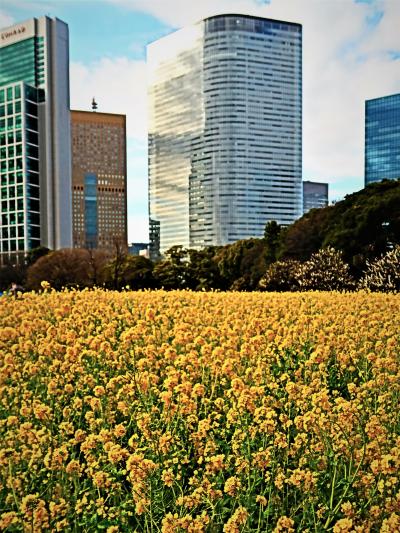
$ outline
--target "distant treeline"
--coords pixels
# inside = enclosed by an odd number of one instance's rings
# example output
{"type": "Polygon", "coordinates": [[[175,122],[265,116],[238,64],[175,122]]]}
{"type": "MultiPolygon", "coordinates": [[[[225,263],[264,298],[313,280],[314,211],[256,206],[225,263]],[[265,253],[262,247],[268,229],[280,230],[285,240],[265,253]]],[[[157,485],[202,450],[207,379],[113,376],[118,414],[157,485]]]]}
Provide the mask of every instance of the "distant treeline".
{"type": "Polygon", "coordinates": [[[7,264],[0,269],[0,290],[6,290],[13,281],[29,289],[40,289],[42,280],[47,280],[53,288],[103,286],[107,288],[119,290],[128,286],[133,290],[162,288],[167,289],[216,290],[348,290],[367,287],[372,290],[400,290],[400,180],[387,180],[369,186],[331,206],[312,210],[290,226],[283,228],[273,221],[266,224],[264,238],[240,240],[233,244],[221,247],[208,247],[200,251],[176,246],[167,251],[163,259],[155,263],[143,257],[131,256],[117,243],[113,256],[99,250],[67,249],[55,251],[40,248],[30,252],[24,265],[17,267],[7,264]]]}

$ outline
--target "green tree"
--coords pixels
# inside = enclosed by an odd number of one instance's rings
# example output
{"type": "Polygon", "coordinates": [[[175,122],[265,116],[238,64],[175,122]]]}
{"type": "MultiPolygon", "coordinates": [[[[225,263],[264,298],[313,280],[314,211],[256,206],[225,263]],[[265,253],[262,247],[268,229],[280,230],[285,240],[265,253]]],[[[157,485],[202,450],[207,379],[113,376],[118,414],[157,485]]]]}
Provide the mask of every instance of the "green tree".
{"type": "Polygon", "coordinates": [[[26,262],[26,266],[28,267],[34,264],[39,258],[44,256],[48,254],[51,250],[48,248],[43,246],[39,246],[32,249],[27,253],[25,261],[26,262]]]}
{"type": "Polygon", "coordinates": [[[282,237],[279,258],[291,258],[303,261],[309,259],[311,255],[323,247],[331,246],[342,251],[344,260],[349,264],[354,275],[359,276],[367,262],[381,256],[389,247],[400,243],[400,180],[385,180],[378,183],[371,184],[359,191],[347,196],[341,201],[332,206],[312,210],[286,229],[282,237]]]}
{"type": "Polygon", "coordinates": [[[121,269],[119,284],[121,286],[129,286],[132,290],[149,289],[155,287],[155,281],[153,275],[154,264],[150,260],[142,256],[127,256],[121,269]]]}
{"type": "Polygon", "coordinates": [[[164,253],[165,259],[155,264],[153,274],[158,287],[163,288],[167,290],[185,288],[188,286],[190,280],[189,267],[189,251],[179,245],[172,247],[164,253]]]}
{"type": "Polygon", "coordinates": [[[216,254],[220,248],[216,247],[207,247],[201,250],[197,250],[191,249],[188,251],[190,260],[188,267],[188,276],[190,288],[196,290],[225,289],[224,281],[220,273],[215,257],[216,254]]]}
{"type": "Polygon", "coordinates": [[[266,246],[266,251],[265,256],[267,264],[269,264],[275,261],[277,257],[277,252],[280,245],[280,240],[282,228],[275,220],[267,222],[264,232],[264,238],[266,246]]]}
{"type": "Polygon", "coordinates": [[[112,260],[108,264],[106,268],[108,283],[112,289],[119,290],[121,287],[120,283],[121,277],[121,273],[125,263],[128,252],[126,242],[118,238],[115,238],[113,244],[113,256],[112,260]]]}
{"type": "Polygon", "coordinates": [[[266,269],[265,248],[265,243],[264,239],[253,239],[240,240],[233,244],[224,247],[219,250],[215,258],[221,275],[227,288],[234,290],[253,290],[258,287],[258,283],[266,269]]]}
{"type": "Polygon", "coordinates": [[[335,219],[326,230],[323,245],[330,245],[343,251],[344,258],[359,272],[367,262],[379,257],[386,252],[391,245],[400,244],[400,180],[386,180],[382,182],[372,184],[357,193],[346,197],[344,201],[335,205],[335,219]]]}
{"type": "Polygon", "coordinates": [[[104,286],[106,283],[106,269],[107,265],[110,260],[110,255],[107,251],[100,249],[91,249],[87,250],[89,266],[90,266],[90,286],[104,286]]]}
{"type": "Polygon", "coordinates": [[[281,246],[278,255],[278,259],[295,259],[301,261],[309,259],[311,255],[320,249],[324,240],[326,231],[334,216],[334,205],[319,209],[312,209],[301,218],[289,226],[282,235],[281,246]]]}

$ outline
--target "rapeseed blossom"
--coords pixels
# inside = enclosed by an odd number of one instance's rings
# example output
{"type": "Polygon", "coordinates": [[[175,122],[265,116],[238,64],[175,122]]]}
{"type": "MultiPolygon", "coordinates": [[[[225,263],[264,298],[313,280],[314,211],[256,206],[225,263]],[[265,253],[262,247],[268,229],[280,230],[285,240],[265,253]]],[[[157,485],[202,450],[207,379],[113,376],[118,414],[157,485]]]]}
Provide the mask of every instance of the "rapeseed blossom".
{"type": "Polygon", "coordinates": [[[220,531],[225,533],[314,531],[395,533],[400,529],[400,336],[400,296],[395,294],[339,293],[192,293],[188,291],[119,293],[96,290],[54,292],[47,283],[42,294],[25,293],[17,299],[4,299],[0,309],[0,531],[89,531],[194,532],[220,531]]]}

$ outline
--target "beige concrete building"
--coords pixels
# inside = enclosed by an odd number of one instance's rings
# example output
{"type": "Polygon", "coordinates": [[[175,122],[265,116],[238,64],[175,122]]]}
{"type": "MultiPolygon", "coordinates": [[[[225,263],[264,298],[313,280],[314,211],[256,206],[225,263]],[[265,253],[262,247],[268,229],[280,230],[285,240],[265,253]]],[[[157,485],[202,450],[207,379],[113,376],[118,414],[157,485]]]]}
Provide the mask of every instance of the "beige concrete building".
{"type": "Polygon", "coordinates": [[[71,115],[72,149],[72,205],[73,247],[78,248],[96,248],[115,251],[116,244],[127,246],[127,202],[126,141],[126,116],[122,115],[96,112],[78,111],[72,110],[71,115]]]}

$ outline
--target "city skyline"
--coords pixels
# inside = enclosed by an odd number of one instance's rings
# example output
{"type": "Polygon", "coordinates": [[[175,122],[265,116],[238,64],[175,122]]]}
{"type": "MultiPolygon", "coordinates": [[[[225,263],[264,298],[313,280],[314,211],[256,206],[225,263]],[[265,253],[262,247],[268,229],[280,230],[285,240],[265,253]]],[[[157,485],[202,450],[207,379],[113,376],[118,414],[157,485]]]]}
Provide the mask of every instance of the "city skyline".
{"type": "Polygon", "coordinates": [[[129,241],[147,240],[147,144],[145,62],[144,49],[147,44],[187,24],[221,12],[243,13],[295,22],[303,25],[304,43],[303,67],[304,73],[303,100],[304,104],[303,123],[304,141],[303,164],[303,180],[328,181],[332,200],[364,187],[364,110],[365,100],[400,92],[400,41],[396,34],[396,23],[400,16],[400,3],[395,1],[314,1],[294,2],[290,0],[263,2],[250,0],[204,1],[201,6],[189,6],[184,2],[173,1],[111,0],[100,2],[81,2],[11,1],[5,0],[0,11],[0,26],[5,27],[33,16],[51,15],[59,17],[69,25],[70,35],[71,85],[71,109],[89,109],[92,96],[99,102],[99,111],[127,114],[128,154],[128,189],[129,241]]]}

